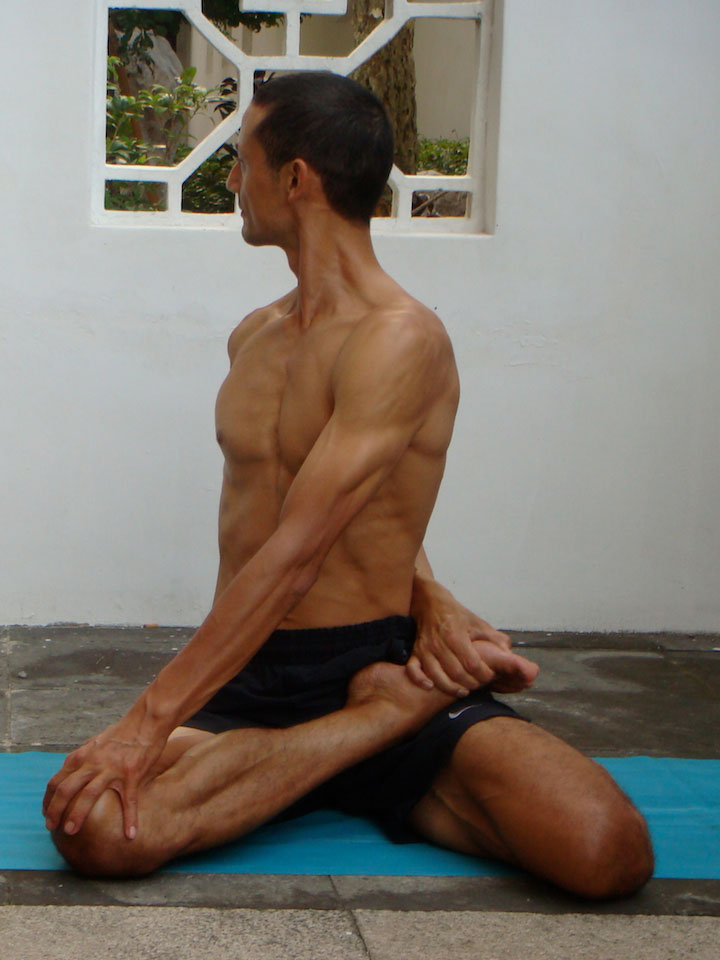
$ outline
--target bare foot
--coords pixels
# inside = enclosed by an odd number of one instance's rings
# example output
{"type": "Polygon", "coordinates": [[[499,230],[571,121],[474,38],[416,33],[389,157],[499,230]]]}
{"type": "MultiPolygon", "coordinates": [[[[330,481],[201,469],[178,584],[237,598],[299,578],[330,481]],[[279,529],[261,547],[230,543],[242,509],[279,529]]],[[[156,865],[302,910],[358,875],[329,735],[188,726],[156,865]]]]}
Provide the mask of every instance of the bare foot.
{"type": "Polygon", "coordinates": [[[504,649],[489,641],[473,641],[474,646],[487,666],[494,671],[495,676],[489,684],[490,689],[500,692],[518,692],[531,686],[534,682],[539,672],[539,668],[537,664],[509,650],[504,649]]]}
{"type": "Polygon", "coordinates": [[[348,687],[347,706],[358,706],[364,704],[373,704],[386,709],[391,716],[409,732],[419,729],[441,709],[454,702],[454,698],[435,688],[430,691],[420,688],[410,680],[404,666],[380,661],[364,668],[353,676],[348,687]]]}

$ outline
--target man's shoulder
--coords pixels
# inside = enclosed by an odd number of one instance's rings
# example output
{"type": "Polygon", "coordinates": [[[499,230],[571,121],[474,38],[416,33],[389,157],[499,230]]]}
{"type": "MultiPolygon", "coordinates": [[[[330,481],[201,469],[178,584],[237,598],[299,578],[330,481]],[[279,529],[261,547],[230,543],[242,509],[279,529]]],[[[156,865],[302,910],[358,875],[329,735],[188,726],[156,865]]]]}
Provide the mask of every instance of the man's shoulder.
{"type": "Polygon", "coordinates": [[[255,309],[245,316],[232,332],[228,340],[228,351],[231,361],[245,342],[266,324],[287,312],[296,296],[296,290],[293,290],[269,304],[255,309]]]}
{"type": "Polygon", "coordinates": [[[421,363],[431,362],[454,367],[454,357],[450,339],[445,327],[435,312],[405,292],[401,291],[393,299],[372,308],[357,325],[346,346],[347,354],[366,353],[391,363],[396,359],[404,358],[421,363]]]}
{"type": "Polygon", "coordinates": [[[382,385],[419,398],[423,396],[426,403],[432,403],[440,395],[452,396],[458,391],[457,370],[451,342],[445,327],[433,311],[404,292],[400,295],[370,309],[356,325],[337,358],[331,382],[335,397],[348,383],[355,387],[363,378],[377,390],[382,385]]]}
{"type": "Polygon", "coordinates": [[[436,313],[420,301],[398,286],[395,295],[387,298],[380,303],[374,305],[367,313],[365,320],[369,322],[390,322],[434,330],[444,330],[444,326],[436,313]]]}

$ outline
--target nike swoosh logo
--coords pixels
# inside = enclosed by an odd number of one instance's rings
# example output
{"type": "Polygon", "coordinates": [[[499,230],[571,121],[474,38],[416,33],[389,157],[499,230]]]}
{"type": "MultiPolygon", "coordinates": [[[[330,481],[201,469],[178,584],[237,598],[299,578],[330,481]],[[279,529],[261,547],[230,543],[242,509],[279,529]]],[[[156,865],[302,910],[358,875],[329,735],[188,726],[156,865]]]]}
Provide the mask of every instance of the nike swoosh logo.
{"type": "Polygon", "coordinates": [[[463,713],[468,710],[482,706],[479,704],[473,704],[466,706],[457,711],[449,712],[448,715],[449,719],[455,719],[459,717],[463,713]]]}

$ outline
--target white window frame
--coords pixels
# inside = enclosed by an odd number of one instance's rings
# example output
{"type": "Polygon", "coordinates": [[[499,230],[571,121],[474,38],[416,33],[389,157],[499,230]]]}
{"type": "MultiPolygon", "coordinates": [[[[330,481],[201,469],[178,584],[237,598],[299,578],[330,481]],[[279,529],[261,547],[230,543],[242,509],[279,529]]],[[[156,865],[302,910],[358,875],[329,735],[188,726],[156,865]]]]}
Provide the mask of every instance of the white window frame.
{"type": "Polygon", "coordinates": [[[200,165],[235,134],[252,95],[255,70],[329,70],[347,76],[395,36],[407,21],[433,18],[469,20],[475,30],[477,77],[472,107],[468,169],[466,175],[406,175],[394,165],[389,178],[393,198],[391,216],[372,219],[373,233],[406,235],[449,234],[485,234],[494,232],[494,181],[499,83],[490,83],[491,74],[497,74],[499,31],[492,28],[501,0],[386,0],[385,20],[346,57],[300,55],[300,14],[345,15],[348,0],[243,0],[244,12],[273,12],[283,14],[287,22],[284,55],[248,55],[202,14],[201,0],[96,0],[97,19],[95,80],[96,88],[91,205],[92,221],[99,226],[241,228],[240,214],[203,214],[182,212],[182,185],[200,165]],[[171,10],[179,12],[238,70],[238,109],[222,121],[176,166],[107,164],[106,160],[106,91],[108,10],[133,7],[142,10],[171,10]],[[105,209],[105,184],[109,179],[167,184],[167,211],[118,211],[105,209]],[[412,217],[412,193],[439,190],[468,193],[468,208],[464,217],[412,217]]]}

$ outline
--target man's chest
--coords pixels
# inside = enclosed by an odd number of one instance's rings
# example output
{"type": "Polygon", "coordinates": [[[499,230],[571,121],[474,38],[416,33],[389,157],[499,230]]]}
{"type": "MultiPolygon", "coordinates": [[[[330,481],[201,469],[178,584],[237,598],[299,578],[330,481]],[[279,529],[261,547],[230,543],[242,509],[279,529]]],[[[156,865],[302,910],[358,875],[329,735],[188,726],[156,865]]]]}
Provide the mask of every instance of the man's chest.
{"type": "Polygon", "coordinates": [[[332,367],[347,331],[307,332],[301,335],[282,323],[271,323],[256,333],[240,346],[232,360],[230,371],[219,391],[216,406],[216,425],[218,441],[225,457],[227,468],[238,482],[247,479],[250,470],[263,466],[285,469],[292,477],[296,474],[331,415],[333,407],[331,384],[332,367]]]}

